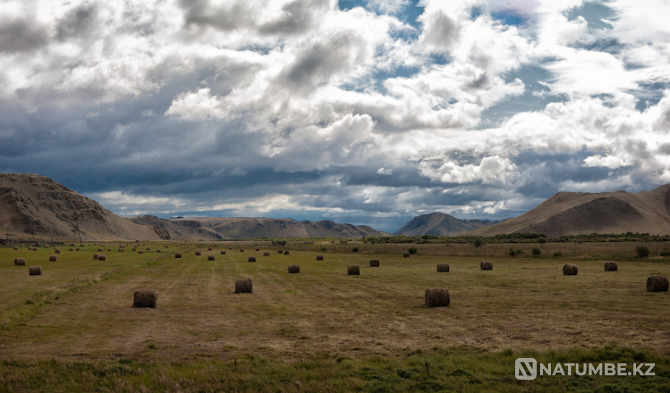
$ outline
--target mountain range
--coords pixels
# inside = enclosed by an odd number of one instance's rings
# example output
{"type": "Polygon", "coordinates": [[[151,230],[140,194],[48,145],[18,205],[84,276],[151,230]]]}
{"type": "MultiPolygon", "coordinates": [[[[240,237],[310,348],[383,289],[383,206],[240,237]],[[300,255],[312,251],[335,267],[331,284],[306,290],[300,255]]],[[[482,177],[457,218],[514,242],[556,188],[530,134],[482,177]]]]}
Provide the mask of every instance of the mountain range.
{"type": "MultiPolygon", "coordinates": [[[[165,219],[150,215],[123,218],[109,211],[96,202],[46,177],[38,175],[2,173],[0,177],[0,227],[9,229],[7,236],[67,239],[80,237],[84,240],[165,240],[173,239],[212,240],[255,238],[294,238],[317,237],[352,238],[390,236],[391,234],[363,225],[342,224],[331,221],[298,221],[286,218],[226,217],[173,218],[165,219]]],[[[485,220],[462,220],[440,212],[416,216],[393,234],[411,236],[430,234],[438,236],[462,234],[480,236],[515,233],[542,233],[550,237],[575,234],[637,232],[655,234],[670,234],[670,185],[664,185],[653,190],[636,193],[622,191],[598,193],[559,192],[533,209],[517,217],[498,222],[485,220]]]]}

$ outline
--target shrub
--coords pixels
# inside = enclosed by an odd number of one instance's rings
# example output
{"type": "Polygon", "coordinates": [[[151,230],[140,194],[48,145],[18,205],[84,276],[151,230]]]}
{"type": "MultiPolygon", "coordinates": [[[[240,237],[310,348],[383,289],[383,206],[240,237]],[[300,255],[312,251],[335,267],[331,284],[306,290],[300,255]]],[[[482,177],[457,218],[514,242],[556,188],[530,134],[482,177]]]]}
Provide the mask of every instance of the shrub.
{"type": "Polygon", "coordinates": [[[636,250],[638,257],[645,258],[649,256],[649,249],[645,246],[636,246],[636,250]]]}
{"type": "Polygon", "coordinates": [[[508,251],[508,255],[510,256],[514,256],[516,255],[516,251],[512,248],[511,247],[508,251]]]}
{"type": "Polygon", "coordinates": [[[670,256],[670,251],[664,250],[666,251],[661,251],[660,254],[660,256],[665,256],[663,257],[670,256]]]}
{"type": "Polygon", "coordinates": [[[323,252],[327,251],[327,248],[325,247],[321,247],[321,251],[323,252]]]}
{"type": "Polygon", "coordinates": [[[554,252],[553,255],[554,257],[558,257],[562,256],[562,254],[559,250],[559,252],[554,252]]]}
{"type": "Polygon", "coordinates": [[[516,252],[516,254],[521,255],[521,254],[525,254],[525,251],[520,249],[517,249],[516,252]]]}
{"type": "Polygon", "coordinates": [[[481,246],[485,245],[485,241],[481,238],[476,238],[473,242],[473,246],[477,248],[481,246]]]}
{"type": "Polygon", "coordinates": [[[413,254],[417,253],[417,249],[413,247],[409,248],[408,252],[411,254],[413,254]]]}
{"type": "Polygon", "coordinates": [[[353,247],[352,250],[354,252],[359,252],[359,248],[357,247],[353,247]]]}
{"type": "Polygon", "coordinates": [[[540,256],[541,254],[541,250],[538,248],[533,248],[532,251],[532,255],[536,256],[540,256]]]}

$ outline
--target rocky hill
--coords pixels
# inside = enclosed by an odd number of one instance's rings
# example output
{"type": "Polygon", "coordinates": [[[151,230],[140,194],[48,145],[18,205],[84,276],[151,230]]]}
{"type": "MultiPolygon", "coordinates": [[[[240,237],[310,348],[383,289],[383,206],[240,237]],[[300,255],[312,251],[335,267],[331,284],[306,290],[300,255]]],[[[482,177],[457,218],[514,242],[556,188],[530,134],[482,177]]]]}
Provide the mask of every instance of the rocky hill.
{"type": "Polygon", "coordinates": [[[637,193],[622,191],[599,193],[587,193],[559,192],[535,208],[522,215],[494,225],[478,229],[467,233],[472,235],[487,236],[512,233],[542,233],[550,237],[565,235],[596,233],[616,233],[635,232],[655,234],[670,234],[670,185],[665,185],[653,190],[637,193]]]}
{"type": "Polygon", "coordinates": [[[495,221],[481,220],[461,220],[447,214],[437,212],[426,214],[415,217],[394,233],[394,235],[400,235],[413,236],[430,234],[429,235],[443,236],[454,235],[463,232],[469,231],[496,223],[495,221]]]}
{"type": "Polygon", "coordinates": [[[291,219],[236,217],[209,217],[164,219],[149,215],[130,218],[134,223],[161,227],[168,232],[174,239],[211,240],[255,238],[265,237],[278,238],[326,237],[345,238],[357,238],[371,236],[388,236],[386,232],[379,232],[368,226],[355,226],[351,224],[342,224],[327,220],[314,222],[310,221],[298,221],[291,219]]]}
{"type": "Polygon", "coordinates": [[[118,239],[129,240],[157,240],[168,236],[158,228],[136,224],[127,219],[115,215],[96,202],[71,190],[47,177],[31,174],[19,174],[1,173],[0,178],[0,227],[3,233],[9,228],[9,232],[17,237],[24,238],[32,236],[46,238],[72,239],[75,231],[75,226],[78,226],[82,240],[114,240],[118,239]]]}

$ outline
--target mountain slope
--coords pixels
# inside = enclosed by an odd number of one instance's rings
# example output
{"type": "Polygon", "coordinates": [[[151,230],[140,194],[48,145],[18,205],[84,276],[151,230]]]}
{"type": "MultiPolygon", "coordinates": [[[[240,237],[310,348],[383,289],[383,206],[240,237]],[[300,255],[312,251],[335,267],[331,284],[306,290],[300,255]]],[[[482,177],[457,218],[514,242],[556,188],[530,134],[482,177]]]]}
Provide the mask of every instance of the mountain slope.
{"type": "Polygon", "coordinates": [[[612,233],[635,232],[655,234],[670,234],[670,185],[664,185],[653,190],[637,193],[630,193],[623,191],[600,193],[583,193],[559,192],[535,208],[522,215],[488,227],[477,229],[466,234],[470,235],[488,236],[500,234],[533,232],[545,234],[549,237],[568,235],[594,233],[612,233]]]}
{"type": "Polygon", "coordinates": [[[427,235],[445,236],[473,230],[481,227],[491,225],[495,223],[487,220],[461,220],[449,215],[442,213],[436,212],[434,213],[426,214],[415,217],[394,233],[394,235],[404,235],[408,236],[427,235]]]}
{"type": "Polygon", "coordinates": [[[161,239],[153,227],[136,224],[112,213],[93,200],[81,195],[46,177],[32,174],[19,174],[1,173],[0,178],[0,225],[4,229],[9,226],[10,233],[69,239],[73,237],[73,223],[78,225],[83,240],[110,240],[114,239],[133,240],[137,239],[148,240],[156,240],[161,239]]]}
{"type": "Polygon", "coordinates": [[[234,217],[211,217],[164,219],[149,215],[130,218],[137,224],[158,226],[168,231],[173,238],[181,238],[194,240],[201,239],[214,240],[268,237],[279,238],[324,237],[351,238],[357,238],[369,236],[383,236],[388,235],[366,226],[355,226],[351,224],[342,224],[327,220],[314,222],[310,221],[298,221],[289,219],[234,217]]]}

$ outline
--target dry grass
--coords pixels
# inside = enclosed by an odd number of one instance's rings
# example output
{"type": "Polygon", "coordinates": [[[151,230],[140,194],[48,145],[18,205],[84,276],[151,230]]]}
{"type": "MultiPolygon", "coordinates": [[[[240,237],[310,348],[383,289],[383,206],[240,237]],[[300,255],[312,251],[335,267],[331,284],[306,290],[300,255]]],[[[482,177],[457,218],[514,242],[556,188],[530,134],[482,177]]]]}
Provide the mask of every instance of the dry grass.
{"type": "Polygon", "coordinates": [[[572,264],[565,264],[563,267],[563,275],[577,275],[578,273],[578,268],[576,265],[572,264]]]}
{"type": "Polygon", "coordinates": [[[437,265],[437,272],[448,272],[450,271],[450,267],[448,263],[440,263],[438,264],[437,265]]]}
{"type": "Polygon", "coordinates": [[[450,302],[450,294],[448,288],[429,288],[425,290],[424,301],[424,305],[428,307],[445,307],[449,306],[450,302]]]}
{"type": "Polygon", "coordinates": [[[146,289],[144,290],[136,290],[133,295],[133,307],[138,308],[157,308],[157,292],[152,289],[146,289]]]}
{"type": "Polygon", "coordinates": [[[662,276],[652,276],[647,279],[646,286],[647,292],[667,292],[669,288],[669,282],[667,278],[662,276]]]}
{"type": "MultiPolygon", "coordinates": [[[[475,257],[453,257],[448,260],[454,271],[447,276],[434,274],[438,258],[417,254],[407,261],[399,253],[374,255],[385,262],[384,270],[361,267],[362,275],[354,279],[343,274],[345,267],[360,264],[371,256],[329,253],[328,264],[315,261],[315,252],[292,251],[291,261],[300,264],[302,274],[287,274],[285,258],[266,258],[259,264],[247,263],[247,257],[235,253],[225,257],[226,264],[196,259],[191,248],[179,247],[185,258],[177,259],[165,254],[112,256],[107,264],[90,260],[92,253],[68,254],[37,280],[25,280],[25,268],[0,263],[0,312],[13,312],[39,291],[65,285],[79,277],[91,277],[128,266],[138,266],[131,272],[60,297],[14,330],[0,330],[0,345],[5,359],[107,359],[118,354],[125,357],[169,362],[205,356],[232,356],[240,353],[294,359],[306,354],[333,353],[356,358],[377,355],[403,356],[407,349],[460,346],[496,351],[530,349],[538,351],[596,347],[613,344],[670,355],[670,337],[667,333],[670,317],[667,312],[668,292],[645,292],[645,282],[650,275],[670,276],[670,266],[665,259],[618,261],[619,271],[615,274],[603,272],[603,260],[587,260],[515,258],[491,258],[497,269],[482,275],[475,257]],[[161,308],[154,310],[131,310],[128,298],[136,288],[155,288],[161,295],[161,308]],[[455,301],[445,308],[425,308],[425,288],[445,288],[446,281],[455,301]],[[235,277],[252,277],[254,296],[234,296],[235,277]],[[568,280],[556,274],[566,262],[578,262],[580,274],[568,280]],[[161,350],[146,351],[148,341],[161,350]],[[602,301],[615,298],[616,302],[602,301]]],[[[0,257],[11,262],[16,252],[0,249],[0,257]]],[[[47,250],[37,252],[37,259],[49,254],[47,250]]]]}

